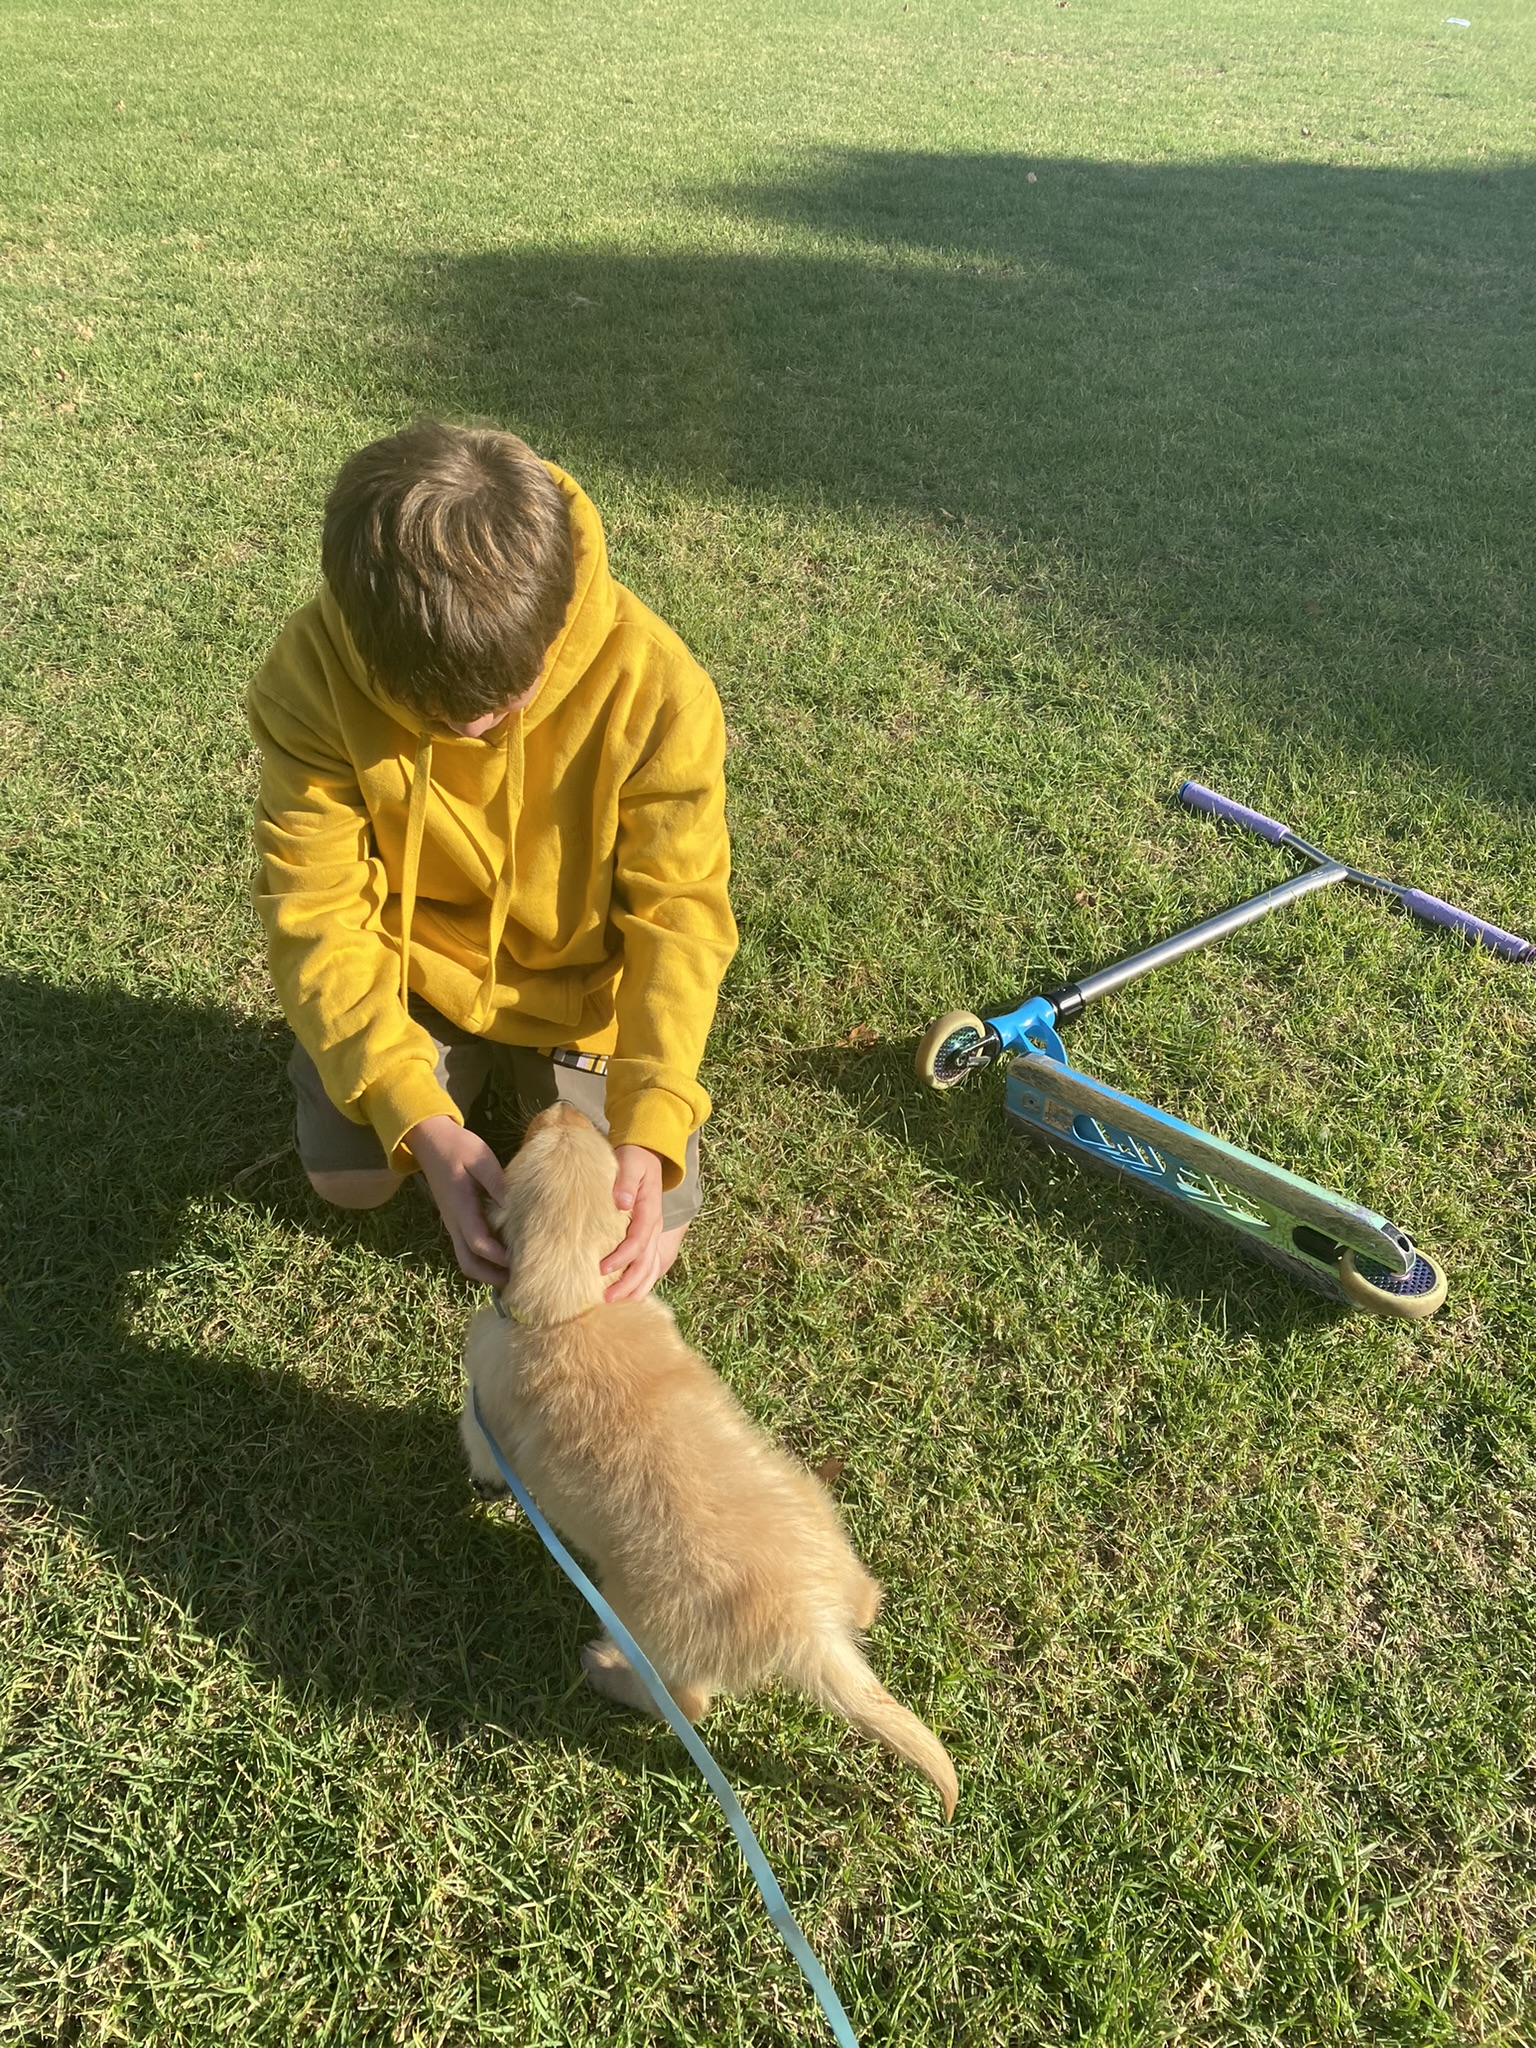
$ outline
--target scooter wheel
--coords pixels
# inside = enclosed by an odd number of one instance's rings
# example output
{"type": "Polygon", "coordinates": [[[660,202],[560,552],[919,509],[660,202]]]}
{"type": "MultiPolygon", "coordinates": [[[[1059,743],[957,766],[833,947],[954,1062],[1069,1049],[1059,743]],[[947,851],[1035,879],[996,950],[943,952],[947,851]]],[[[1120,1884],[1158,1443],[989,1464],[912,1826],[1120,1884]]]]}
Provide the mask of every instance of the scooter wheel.
{"type": "Polygon", "coordinates": [[[1354,1252],[1346,1250],[1339,1264],[1338,1277],[1342,1290],[1352,1303],[1372,1313],[1404,1319],[1424,1319],[1437,1312],[1447,1295],[1447,1276],[1434,1260],[1419,1251],[1411,1272],[1401,1276],[1354,1252]]]}
{"type": "Polygon", "coordinates": [[[928,1087],[941,1090],[955,1086],[965,1078],[972,1066],[970,1057],[987,1036],[986,1027],[980,1018],[970,1012],[956,1011],[941,1016],[930,1025],[917,1046],[914,1058],[914,1072],[928,1087]]]}

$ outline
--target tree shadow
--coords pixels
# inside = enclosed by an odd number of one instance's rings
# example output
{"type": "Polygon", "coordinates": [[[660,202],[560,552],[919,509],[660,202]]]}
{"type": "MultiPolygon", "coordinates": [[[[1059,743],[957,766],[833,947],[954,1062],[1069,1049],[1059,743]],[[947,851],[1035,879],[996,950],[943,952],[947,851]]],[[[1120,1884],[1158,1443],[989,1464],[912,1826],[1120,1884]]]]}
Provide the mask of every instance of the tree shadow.
{"type": "MultiPolygon", "coordinates": [[[[408,1196],[373,1216],[340,1216],[312,1198],[293,1157],[271,1159],[290,1123],[284,1028],[191,1003],[140,998],[106,986],[62,989],[24,976],[0,976],[0,1177],[6,1193],[0,1255],[0,1474],[14,1528],[32,1499],[70,1522],[134,1584],[147,1582],[295,1697],[316,1695],[411,1715],[442,1737],[484,1720],[580,1742],[632,1763],[646,1747],[643,1727],[572,1691],[578,1648],[592,1621],[530,1529],[474,1502],[448,1404],[416,1389],[394,1403],[314,1381],[227,1333],[248,1320],[250,1283],[234,1247],[211,1292],[246,1293],[246,1310],[212,1311],[198,1346],[143,1335],[143,1281],[208,1252],[208,1233],[188,1230],[189,1209],[224,1194],[255,1161],[253,1206],[311,1241],[322,1236],[341,1258],[362,1245],[420,1267],[451,1265],[430,1202],[408,1196]]],[[[335,1282],[310,1312],[335,1314],[335,1282]]]]}
{"type": "Polygon", "coordinates": [[[697,195],[715,244],[688,251],[514,248],[427,256],[389,288],[390,377],[408,404],[499,417],[581,474],[595,462],[704,495],[723,490],[850,513],[864,507],[979,536],[999,551],[987,574],[1025,600],[1060,601],[1135,654],[1175,662],[1215,651],[1238,670],[1253,723],[1369,755],[1410,755],[1505,800],[1530,800],[1536,696],[1519,662],[1527,631],[1525,494],[1533,456],[1526,353],[1536,305],[1526,234],[1536,197],[1536,169],[1514,165],[1491,174],[1240,163],[1141,167],[1080,161],[832,150],[783,177],[697,195]],[[734,215],[750,248],[720,251],[719,215],[734,215]]]}

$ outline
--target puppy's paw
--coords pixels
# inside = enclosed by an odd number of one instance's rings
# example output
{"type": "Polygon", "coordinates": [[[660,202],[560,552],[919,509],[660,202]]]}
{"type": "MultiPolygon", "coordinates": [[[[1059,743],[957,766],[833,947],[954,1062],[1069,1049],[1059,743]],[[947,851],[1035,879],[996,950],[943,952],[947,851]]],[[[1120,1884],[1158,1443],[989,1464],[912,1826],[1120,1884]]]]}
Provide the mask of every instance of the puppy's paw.
{"type": "Polygon", "coordinates": [[[489,1503],[509,1498],[510,1490],[504,1482],[498,1478],[488,1479],[471,1476],[472,1488],[481,1501],[489,1503]]]}
{"type": "Polygon", "coordinates": [[[656,1717],[656,1710],[643,1684],[616,1644],[605,1635],[586,1644],[582,1652],[582,1662],[587,1682],[597,1693],[656,1717]]]}

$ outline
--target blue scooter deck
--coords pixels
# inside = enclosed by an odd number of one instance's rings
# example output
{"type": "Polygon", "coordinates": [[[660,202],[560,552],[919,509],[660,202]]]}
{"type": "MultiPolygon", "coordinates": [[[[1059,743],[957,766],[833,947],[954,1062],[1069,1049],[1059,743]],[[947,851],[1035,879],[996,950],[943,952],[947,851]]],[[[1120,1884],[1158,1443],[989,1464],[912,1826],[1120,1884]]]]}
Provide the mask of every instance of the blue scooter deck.
{"type": "Polygon", "coordinates": [[[1018,1127],[1187,1214],[1240,1237],[1246,1246],[1336,1301],[1350,1301],[1338,1282],[1335,1246],[1343,1247],[1397,1275],[1409,1273],[1416,1257],[1410,1240],[1387,1219],[1240,1148],[1120,1092],[1045,1053],[1032,1050],[1015,1053],[1007,1076],[1005,1108],[1018,1127]]]}

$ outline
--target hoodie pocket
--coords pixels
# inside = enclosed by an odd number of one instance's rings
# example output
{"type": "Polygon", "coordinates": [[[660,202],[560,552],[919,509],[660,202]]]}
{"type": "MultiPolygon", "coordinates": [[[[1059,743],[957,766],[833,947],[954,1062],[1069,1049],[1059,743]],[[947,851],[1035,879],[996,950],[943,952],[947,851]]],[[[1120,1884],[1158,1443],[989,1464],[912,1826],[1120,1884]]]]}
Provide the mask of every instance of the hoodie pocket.
{"type": "Polygon", "coordinates": [[[503,954],[503,975],[498,977],[498,1008],[504,1007],[566,1027],[576,1026],[584,1013],[587,970],[566,968],[537,971],[513,965],[509,974],[505,972],[506,958],[503,954]]]}

